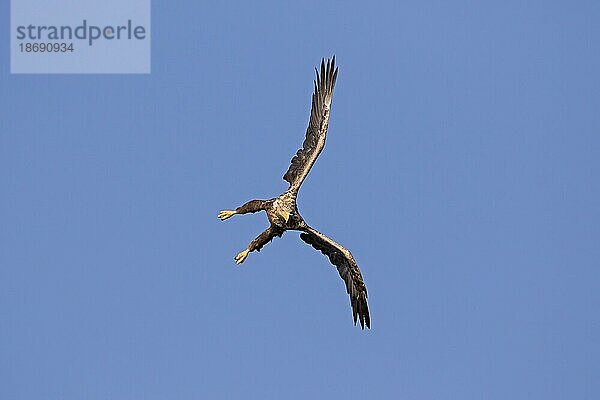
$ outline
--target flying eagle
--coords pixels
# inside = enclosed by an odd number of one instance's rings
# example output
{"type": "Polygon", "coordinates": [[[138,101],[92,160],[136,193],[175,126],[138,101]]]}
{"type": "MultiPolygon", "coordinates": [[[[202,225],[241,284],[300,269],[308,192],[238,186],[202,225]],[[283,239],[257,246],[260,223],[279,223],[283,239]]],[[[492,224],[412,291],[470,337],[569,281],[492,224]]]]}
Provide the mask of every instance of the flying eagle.
{"type": "Polygon", "coordinates": [[[281,236],[287,229],[303,232],[299,235],[302,240],[323,253],[337,269],[346,286],[350,298],[355,326],[358,319],[362,328],[370,328],[370,319],[367,301],[367,290],[357,264],[349,250],[307,224],[300,215],[295,201],[300,187],[325,145],[327,131],[333,92],[338,72],[334,56],[332,60],[321,60],[320,73],[315,68],[316,74],[310,119],[303,145],[291,160],[291,165],[283,177],[289,184],[289,188],[282,194],[270,200],[252,200],[234,210],[222,210],[217,217],[224,221],[236,214],[254,213],[265,210],[271,226],[249,244],[247,248],[235,257],[236,264],[243,263],[251,251],[258,251],[276,236],[281,236]]]}

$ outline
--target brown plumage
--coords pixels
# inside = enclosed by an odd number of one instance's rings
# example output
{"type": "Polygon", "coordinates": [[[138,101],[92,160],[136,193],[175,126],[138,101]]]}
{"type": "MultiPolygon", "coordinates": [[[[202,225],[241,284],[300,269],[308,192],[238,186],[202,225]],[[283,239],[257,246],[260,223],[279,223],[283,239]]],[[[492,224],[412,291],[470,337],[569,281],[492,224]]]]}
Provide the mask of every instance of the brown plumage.
{"type": "Polygon", "coordinates": [[[334,56],[332,60],[322,60],[320,70],[316,71],[309,123],[303,144],[292,159],[290,166],[283,178],[289,183],[288,189],[280,196],[267,200],[252,200],[234,210],[222,210],[218,216],[222,221],[236,214],[253,213],[259,211],[265,211],[270,222],[270,226],[248,245],[247,249],[241,252],[235,257],[236,263],[241,264],[251,251],[258,251],[276,236],[280,236],[287,230],[301,231],[301,239],[328,257],[330,261],[337,269],[345,284],[352,308],[354,323],[360,322],[361,327],[370,328],[370,318],[367,300],[367,290],[357,264],[350,251],[330,238],[311,227],[303,220],[297,209],[296,198],[300,187],[325,145],[333,93],[338,73],[334,56]]]}

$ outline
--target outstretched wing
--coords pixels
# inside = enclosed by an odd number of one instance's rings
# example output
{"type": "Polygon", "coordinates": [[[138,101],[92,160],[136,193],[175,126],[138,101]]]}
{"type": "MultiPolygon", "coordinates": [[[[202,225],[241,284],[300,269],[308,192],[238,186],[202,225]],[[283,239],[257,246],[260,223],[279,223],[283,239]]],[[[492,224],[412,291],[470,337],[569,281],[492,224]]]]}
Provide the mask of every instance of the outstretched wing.
{"type": "Polygon", "coordinates": [[[358,266],[350,252],[342,246],[318,231],[309,227],[307,232],[300,235],[301,239],[327,256],[332,264],[336,266],[338,271],[346,286],[347,292],[349,294],[352,308],[354,323],[356,325],[358,319],[363,330],[365,326],[370,329],[370,318],[367,301],[367,290],[358,266]]]}
{"type": "Polygon", "coordinates": [[[317,70],[317,76],[314,82],[314,92],[312,98],[312,105],[310,118],[303,147],[297,151],[296,155],[292,158],[290,167],[283,178],[289,183],[292,191],[297,192],[300,186],[324,147],[328,125],[332,97],[338,70],[335,66],[335,55],[332,60],[322,60],[321,65],[320,74],[317,70]]]}

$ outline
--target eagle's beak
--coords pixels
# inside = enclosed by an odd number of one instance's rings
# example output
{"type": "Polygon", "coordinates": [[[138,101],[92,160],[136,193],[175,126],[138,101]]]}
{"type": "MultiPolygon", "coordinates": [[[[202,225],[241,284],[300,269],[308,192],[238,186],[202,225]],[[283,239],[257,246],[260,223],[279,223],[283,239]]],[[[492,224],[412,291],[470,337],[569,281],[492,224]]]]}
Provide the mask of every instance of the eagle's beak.
{"type": "Polygon", "coordinates": [[[287,224],[288,221],[290,216],[290,212],[282,212],[281,215],[284,219],[287,224]]]}

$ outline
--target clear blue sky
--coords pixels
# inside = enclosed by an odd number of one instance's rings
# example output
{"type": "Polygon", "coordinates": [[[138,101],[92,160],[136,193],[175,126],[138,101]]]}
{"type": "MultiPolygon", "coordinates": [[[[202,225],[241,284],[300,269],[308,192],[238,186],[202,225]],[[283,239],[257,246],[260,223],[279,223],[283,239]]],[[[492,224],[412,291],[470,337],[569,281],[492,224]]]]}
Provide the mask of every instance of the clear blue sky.
{"type": "MultiPolygon", "coordinates": [[[[0,399],[179,399],[222,398],[533,399],[600,399],[600,226],[600,5],[597,1],[471,2],[390,2],[361,7],[342,1],[222,5],[190,2],[186,7],[154,1],[152,13],[152,75],[9,75],[7,25],[0,46],[0,399]],[[235,268],[232,257],[268,225],[264,215],[250,215],[219,222],[216,213],[251,199],[274,197],[287,187],[281,178],[303,138],[308,118],[314,65],[335,52],[340,67],[327,145],[301,191],[298,204],[306,220],[353,251],[368,286],[373,330],[355,329],[343,283],[325,258],[289,232],[235,268]]],[[[2,2],[0,13],[8,21],[8,2],[2,2]]]]}

